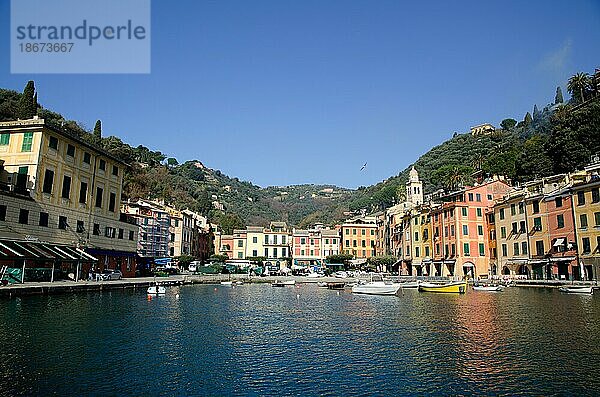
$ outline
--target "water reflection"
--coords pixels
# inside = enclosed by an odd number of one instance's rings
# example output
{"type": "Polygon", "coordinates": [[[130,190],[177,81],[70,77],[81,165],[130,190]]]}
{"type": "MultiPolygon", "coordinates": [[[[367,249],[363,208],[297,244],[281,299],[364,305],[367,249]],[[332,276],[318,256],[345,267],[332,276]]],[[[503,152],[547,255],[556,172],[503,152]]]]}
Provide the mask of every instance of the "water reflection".
{"type": "Polygon", "coordinates": [[[144,291],[116,291],[98,294],[24,298],[4,301],[0,307],[0,336],[8,345],[0,362],[0,390],[7,394],[192,395],[391,395],[438,394],[551,395],[555,394],[598,395],[600,388],[595,382],[600,372],[597,366],[600,308],[597,297],[564,295],[555,291],[513,288],[498,294],[470,292],[465,295],[440,295],[405,291],[401,297],[360,296],[303,285],[292,288],[275,288],[265,285],[245,285],[240,287],[192,286],[172,288],[166,296],[148,300],[144,291]]]}

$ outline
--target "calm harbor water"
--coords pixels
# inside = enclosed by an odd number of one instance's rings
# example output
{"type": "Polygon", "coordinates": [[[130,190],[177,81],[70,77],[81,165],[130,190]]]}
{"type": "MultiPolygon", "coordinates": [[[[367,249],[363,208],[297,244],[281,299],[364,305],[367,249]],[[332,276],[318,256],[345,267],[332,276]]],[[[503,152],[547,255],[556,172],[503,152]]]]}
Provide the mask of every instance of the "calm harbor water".
{"type": "Polygon", "coordinates": [[[166,296],[148,300],[144,291],[124,291],[89,294],[19,298],[0,302],[2,357],[0,361],[0,395],[342,395],[346,396],[383,395],[600,395],[600,296],[563,295],[553,290],[512,288],[497,294],[470,291],[464,296],[428,294],[410,290],[400,297],[357,296],[350,293],[319,289],[313,285],[279,288],[266,285],[206,286],[171,287],[166,296]]]}

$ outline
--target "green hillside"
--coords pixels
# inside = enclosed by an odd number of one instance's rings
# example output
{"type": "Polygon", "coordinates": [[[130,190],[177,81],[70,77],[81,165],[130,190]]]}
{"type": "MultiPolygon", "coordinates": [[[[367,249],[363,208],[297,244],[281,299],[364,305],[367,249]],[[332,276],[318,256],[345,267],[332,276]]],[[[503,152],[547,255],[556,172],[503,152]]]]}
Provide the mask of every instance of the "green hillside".
{"type": "MultiPolygon", "coordinates": [[[[303,185],[263,188],[207,167],[198,160],[187,161],[181,164],[175,159],[142,146],[133,147],[114,136],[103,137],[100,120],[91,132],[81,125],[43,107],[38,103],[33,82],[29,82],[23,93],[0,89],[0,121],[30,118],[36,114],[57,128],[82,138],[118,156],[131,165],[125,176],[124,199],[134,200],[141,198],[161,199],[177,208],[188,208],[208,216],[211,221],[221,224],[226,232],[247,225],[265,225],[274,220],[281,220],[302,227],[319,222],[332,225],[348,216],[348,212],[364,209],[370,211],[381,210],[403,199],[404,187],[410,167],[376,185],[351,190],[328,185],[303,185]]],[[[440,189],[452,189],[462,185],[472,183],[474,178],[498,174],[515,181],[524,181],[543,176],[580,169],[588,162],[592,154],[600,152],[600,98],[598,94],[599,80],[597,75],[578,74],[569,79],[569,91],[576,96],[564,104],[558,88],[555,101],[540,110],[534,105],[533,116],[527,112],[523,120],[505,119],[493,134],[481,136],[458,134],[422,155],[414,164],[424,184],[425,194],[440,189]]]]}

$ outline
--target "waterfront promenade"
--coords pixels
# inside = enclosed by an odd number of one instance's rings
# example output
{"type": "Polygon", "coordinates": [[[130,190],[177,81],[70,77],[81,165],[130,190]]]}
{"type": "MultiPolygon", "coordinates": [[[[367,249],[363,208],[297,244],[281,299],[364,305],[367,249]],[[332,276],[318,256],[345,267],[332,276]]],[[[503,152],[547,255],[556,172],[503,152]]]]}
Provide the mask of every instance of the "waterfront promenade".
{"type": "MultiPolygon", "coordinates": [[[[297,284],[324,282],[352,282],[357,278],[348,278],[344,279],[332,277],[310,278],[299,276],[250,276],[243,274],[236,274],[228,275],[224,274],[208,275],[179,274],[166,277],[150,277],[126,278],[119,280],[112,280],[94,281],[84,280],[76,281],[66,280],[51,282],[27,282],[23,284],[11,284],[0,287],[0,298],[7,298],[30,295],[42,295],[68,293],[87,292],[126,289],[144,289],[155,283],[163,285],[220,284],[221,281],[241,281],[254,284],[271,283],[277,280],[294,279],[297,284]]],[[[517,280],[513,285],[517,287],[557,288],[563,285],[570,285],[574,282],[561,280],[517,280]]],[[[586,285],[599,286],[595,280],[587,282],[576,282],[577,285],[586,285]]]]}

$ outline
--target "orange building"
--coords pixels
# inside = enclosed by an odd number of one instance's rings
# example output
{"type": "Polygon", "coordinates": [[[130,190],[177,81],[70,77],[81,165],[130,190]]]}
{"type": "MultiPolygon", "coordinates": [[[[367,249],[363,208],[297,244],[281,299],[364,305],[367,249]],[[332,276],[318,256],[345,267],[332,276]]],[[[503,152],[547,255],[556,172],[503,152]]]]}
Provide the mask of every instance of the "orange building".
{"type": "Polygon", "coordinates": [[[365,259],[376,256],[377,228],[376,218],[371,216],[365,216],[351,219],[346,221],[342,226],[342,253],[353,255],[354,259],[365,259]]]}

